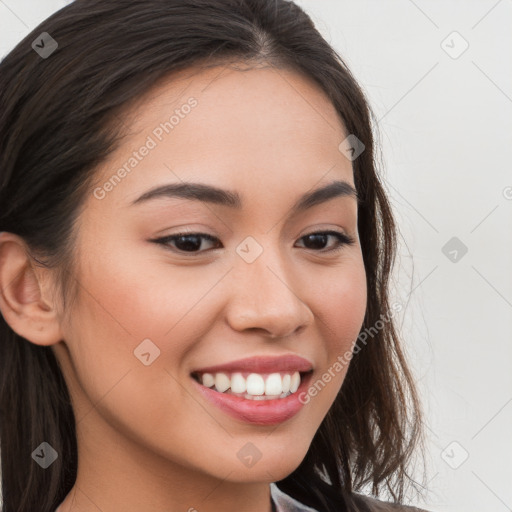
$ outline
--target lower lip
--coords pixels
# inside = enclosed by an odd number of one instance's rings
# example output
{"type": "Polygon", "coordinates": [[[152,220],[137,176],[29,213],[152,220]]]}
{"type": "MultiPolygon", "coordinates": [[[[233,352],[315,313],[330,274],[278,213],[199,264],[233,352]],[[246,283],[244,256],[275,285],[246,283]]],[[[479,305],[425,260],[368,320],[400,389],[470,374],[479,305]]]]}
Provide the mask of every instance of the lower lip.
{"type": "Polygon", "coordinates": [[[202,385],[192,378],[192,380],[204,397],[223,411],[229,415],[239,420],[250,423],[260,425],[273,425],[281,423],[291,418],[301,410],[304,404],[298,399],[302,392],[306,391],[312,374],[310,373],[305,375],[301,375],[301,383],[296,392],[285,398],[280,399],[262,400],[252,400],[225,393],[221,393],[202,385]]]}

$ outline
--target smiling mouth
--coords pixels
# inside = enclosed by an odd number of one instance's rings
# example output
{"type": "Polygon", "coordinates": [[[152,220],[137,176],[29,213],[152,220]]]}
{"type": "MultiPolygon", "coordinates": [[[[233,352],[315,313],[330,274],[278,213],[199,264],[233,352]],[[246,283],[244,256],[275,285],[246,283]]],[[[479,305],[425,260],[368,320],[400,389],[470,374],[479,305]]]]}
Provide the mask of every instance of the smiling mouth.
{"type": "Polygon", "coordinates": [[[303,380],[313,372],[313,370],[305,372],[293,371],[289,371],[266,373],[242,372],[226,372],[206,373],[192,372],[191,377],[203,386],[219,393],[233,395],[250,400],[272,400],[285,398],[295,393],[303,380]]]}

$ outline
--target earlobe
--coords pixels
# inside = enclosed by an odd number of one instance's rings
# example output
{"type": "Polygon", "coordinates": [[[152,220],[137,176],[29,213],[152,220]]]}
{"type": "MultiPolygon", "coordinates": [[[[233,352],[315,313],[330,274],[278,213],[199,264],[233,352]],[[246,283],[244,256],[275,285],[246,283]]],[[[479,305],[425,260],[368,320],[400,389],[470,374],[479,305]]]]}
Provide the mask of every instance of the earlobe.
{"type": "Polygon", "coordinates": [[[0,232],[0,310],[5,320],[12,329],[19,335],[35,344],[48,346],[57,343],[62,339],[60,329],[59,319],[54,306],[48,298],[50,294],[47,288],[49,274],[47,269],[36,267],[30,257],[23,239],[17,235],[6,232],[0,232]]]}

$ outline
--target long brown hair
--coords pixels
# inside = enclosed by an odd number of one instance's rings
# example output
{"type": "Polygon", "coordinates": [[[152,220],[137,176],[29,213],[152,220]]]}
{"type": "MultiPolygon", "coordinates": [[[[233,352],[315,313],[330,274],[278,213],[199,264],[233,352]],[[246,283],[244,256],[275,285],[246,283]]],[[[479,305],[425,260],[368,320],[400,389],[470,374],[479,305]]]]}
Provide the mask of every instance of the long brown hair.
{"type": "MultiPolygon", "coordinates": [[[[73,273],[75,224],[99,165],[120,144],[123,110],[166,75],[191,66],[240,61],[251,63],[262,61],[276,67],[293,69],[313,79],[333,103],[348,133],[355,135],[366,148],[353,162],[354,182],[359,195],[358,226],[367,278],[368,303],[362,330],[376,329],[371,341],[353,356],[341,390],[317,432],[300,467],[276,485],[296,499],[321,511],[356,510],[356,493],[368,486],[377,497],[383,489],[400,502],[412,478],[408,473],[414,449],[423,443],[420,404],[391,315],[388,293],[389,279],[396,251],[396,230],[392,212],[377,170],[371,120],[373,116],[364,95],[343,60],[322,37],[307,14],[290,0],[76,0],[41,23],[1,61],[0,71],[0,230],[19,234],[27,244],[34,261],[56,271],[63,304],[72,302],[78,287],[73,273]],[[44,31],[59,44],[52,54],[42,59],[31,44],[44,31]],[[374,327],[383,315],[390,319],[379,330],[374,327]]],[[[75,421],[65,380],[51,348],[35,345],[15,333],[0,315],[0,437],[4,512],[52,512],[68,493],[76,480],[77,456],[75,421]],[[46,471],[33,462],[30,454],[44,439],[62,455],[46,471]]]]}

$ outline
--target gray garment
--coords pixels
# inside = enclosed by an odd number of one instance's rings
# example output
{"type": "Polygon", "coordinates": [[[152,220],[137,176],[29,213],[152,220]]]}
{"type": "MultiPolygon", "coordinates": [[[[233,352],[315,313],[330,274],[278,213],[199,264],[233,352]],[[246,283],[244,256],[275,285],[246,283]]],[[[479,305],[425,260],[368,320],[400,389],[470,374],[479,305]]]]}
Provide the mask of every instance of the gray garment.
{"type": "MultiPolygon", "coordinates": [[[[352,496],[354,501],[351,509],[355,512],[429,512],[429,511],[411,506],[389,503],[372,497],[354,493],[352,496]]],[[[274,483],[270,484],[271,490],[271,495],[273,502],[273,512],[320,512],[303,504],[281,491],[274,483]]]]}

